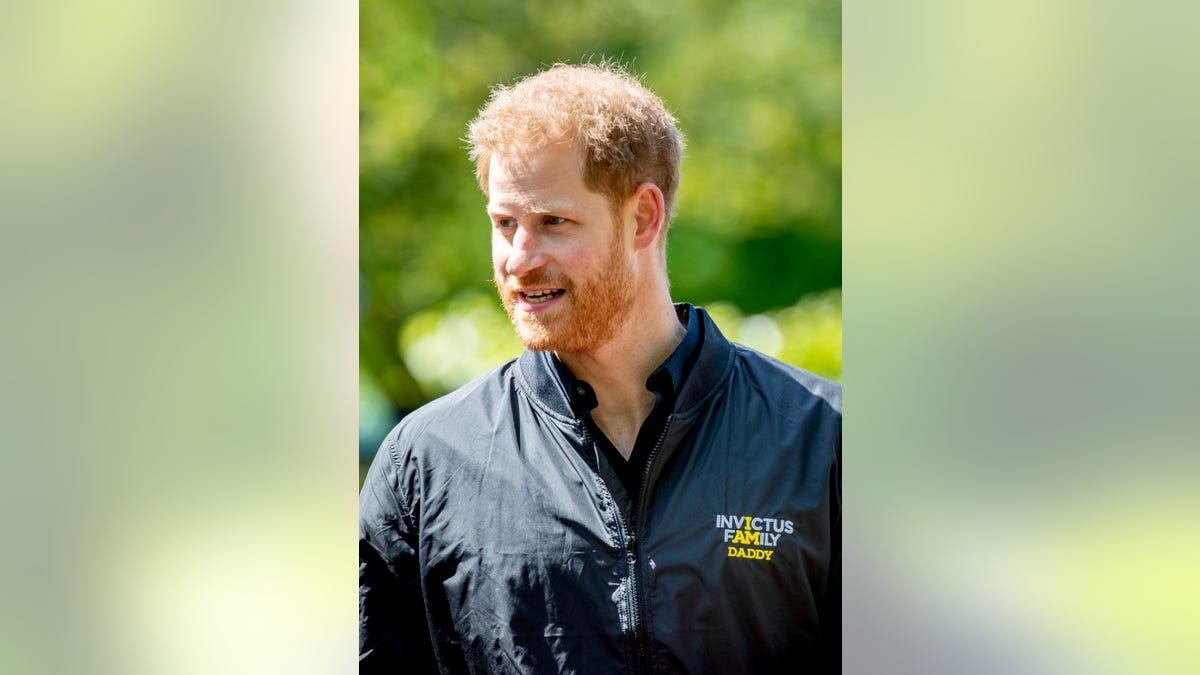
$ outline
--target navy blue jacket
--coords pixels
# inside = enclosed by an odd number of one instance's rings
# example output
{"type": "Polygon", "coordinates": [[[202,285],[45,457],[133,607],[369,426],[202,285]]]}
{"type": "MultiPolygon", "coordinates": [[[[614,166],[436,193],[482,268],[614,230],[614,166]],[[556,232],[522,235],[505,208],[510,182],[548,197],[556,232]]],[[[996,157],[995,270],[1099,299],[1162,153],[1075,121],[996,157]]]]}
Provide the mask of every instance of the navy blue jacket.
{"type": "Polygon", "coordinates": [[[386,438],[369,471],[360,496],[360,673],[710,673],[835,672],[840,663],[841,388],[836,384],[726,340],[702,308],[696,310],[703,331],[695,364],[680,390],[661,439],[651,453],[633,517],[625,517],[600,475],[604,456],[572,408],[548,353],[530,352],[406,417],[386,438]]]}

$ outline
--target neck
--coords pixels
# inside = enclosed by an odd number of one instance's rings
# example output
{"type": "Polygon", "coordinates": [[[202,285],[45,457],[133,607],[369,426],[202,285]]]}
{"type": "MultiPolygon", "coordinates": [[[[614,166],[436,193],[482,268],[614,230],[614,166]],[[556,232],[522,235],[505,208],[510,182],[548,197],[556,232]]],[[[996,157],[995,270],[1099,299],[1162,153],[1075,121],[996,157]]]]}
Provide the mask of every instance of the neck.
{"type": "Polygon", "coordinates": [[[650,374],[671,355],[686,333],[679,320],[665,287],[662,292],[651,295],[655,300],[650,307],[634,307],[625,325],[612,340],[593,352],[585,354],[556,352],[556,356],[567,366],[576,378],[587,381],[596,392],[598,407],[592,411],[592,417],[622,454],[629,457],[638,431],[654,407],[654,395],[646,389],[646,381],[650,374]]]}
{"type": "Polygon", "coordinates": [[[668,298],[657,304],[651,312],[632,310],[628,320],[615,337],[593,352],[585,353],[554,352],[556,356],[567,366],[576,377],[587,381],[595,387],[599,382],[645,389],[645,380],[678,346],[686,332],[680,323],[672,303],[668,298]]]}

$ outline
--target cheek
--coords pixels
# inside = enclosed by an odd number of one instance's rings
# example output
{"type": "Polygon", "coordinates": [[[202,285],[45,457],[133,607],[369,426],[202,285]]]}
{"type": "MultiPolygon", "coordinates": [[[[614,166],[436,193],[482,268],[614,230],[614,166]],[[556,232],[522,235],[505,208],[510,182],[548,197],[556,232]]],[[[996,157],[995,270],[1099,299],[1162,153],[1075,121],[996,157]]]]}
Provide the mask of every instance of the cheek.
{"type": "Polygon", "coordinates": [[[498,273],[503,269],[504,263],[507,259],[509,254],[509,246],[507,240],[493,229],[492,240],[492,256],[493,270],[498,273]]]}

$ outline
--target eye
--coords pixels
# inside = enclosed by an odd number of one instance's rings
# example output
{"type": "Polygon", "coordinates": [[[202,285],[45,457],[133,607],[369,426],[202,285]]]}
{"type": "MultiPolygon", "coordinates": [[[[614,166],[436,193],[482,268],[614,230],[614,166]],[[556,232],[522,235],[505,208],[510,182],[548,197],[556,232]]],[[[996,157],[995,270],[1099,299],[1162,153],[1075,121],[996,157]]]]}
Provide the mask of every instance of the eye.
{"type": "Polygon", "coordinates": [[[544,223],[548,225],[558,225],[567,222],[567,219],[563,217],[550,215],[552,216],[545,216],[544,223]]]}
{"type": "Polygon", "coordinates": [[[512,227],[516,225],[516,221],[514,218],[504,217],[499,217],[494,220],[495,226],[499,228],[505,228],[512,227]]]}

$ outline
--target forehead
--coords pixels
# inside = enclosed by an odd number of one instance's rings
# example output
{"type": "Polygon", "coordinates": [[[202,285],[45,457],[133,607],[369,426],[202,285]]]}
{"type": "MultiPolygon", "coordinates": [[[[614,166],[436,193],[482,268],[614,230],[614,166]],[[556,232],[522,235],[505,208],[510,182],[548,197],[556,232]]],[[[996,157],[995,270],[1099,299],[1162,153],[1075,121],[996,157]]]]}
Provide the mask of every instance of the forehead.
{"type": "Polygon", "coordinates": [[[497,154],[490,159],[488,175],[489,212],[515,213],[529,211],[548,211],[586,208],[607,202],[603,196],[588,189],[583,178],[582,160],[572,144],[560,142],[529,151],[497,154]]]}

